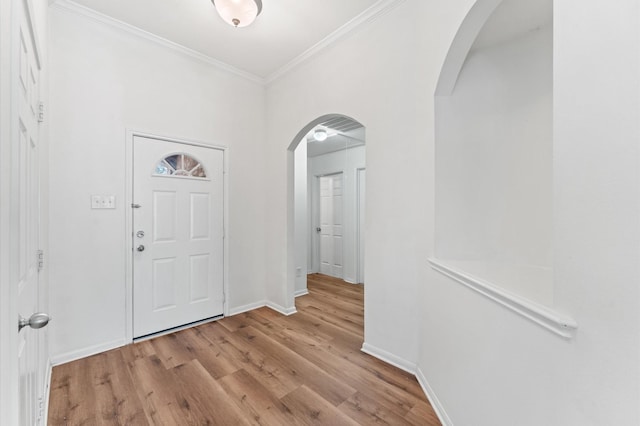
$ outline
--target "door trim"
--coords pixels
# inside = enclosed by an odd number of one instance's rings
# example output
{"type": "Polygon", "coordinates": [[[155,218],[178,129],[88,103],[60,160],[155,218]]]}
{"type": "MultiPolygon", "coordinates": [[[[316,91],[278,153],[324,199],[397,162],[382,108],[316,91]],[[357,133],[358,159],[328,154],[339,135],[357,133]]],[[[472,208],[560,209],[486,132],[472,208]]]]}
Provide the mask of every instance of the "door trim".
{"type": "Polygon", "coordinates": [[[320,179],[323,177],[338,175],[346,176],[346,169],[341,169],[337,170],[313,175],[312,189],[312,193],[310,194],[312,215],[311,221],[312,231],[312,247],[308,247],[312,250],[310,273],[319,273],[321,264],[320,247],[320,241],[319,234],[314,230],[320,226],[320,179]]]}
{"type": "Polygon", "coordinates": [[[131,242],[133,233],[133,218],[131,207],[133,200],[133,153],[135,137],[142,137],[181,144],[215,149],[223,151],[223,282],[224,294],[223,315],[228,317],[228,297],[229,245],[227,235],[229,211],[228,192],[229,185],[228,180],[228,147],[221,145],[192,140],[185,138],[163,136],[148,132],[128,129],[126,133],[125,166],[125,198],[123,208],[125,217],[124,251],[126,268],[125,287],[126,294],[125,303],[125,339],[127,343],[133,343],[133,263],[131,242]]]}
{"type": "Polygon", "coordinates": [[[355,214],[356,223],[356,284],[364,283],[364,260],[362,260],[364,252],[364,247],[362,243],[364,236],[364,229],[365,223],[362,222],[362,217],[364,212],[366,222],[366,167],[356,168],[356,216],[355,214]],[[365,199],[365,206],[361,202],[363,194],[365,199]],[[362,185],[364,179],[365,186],[364,195],[362,185]]]}

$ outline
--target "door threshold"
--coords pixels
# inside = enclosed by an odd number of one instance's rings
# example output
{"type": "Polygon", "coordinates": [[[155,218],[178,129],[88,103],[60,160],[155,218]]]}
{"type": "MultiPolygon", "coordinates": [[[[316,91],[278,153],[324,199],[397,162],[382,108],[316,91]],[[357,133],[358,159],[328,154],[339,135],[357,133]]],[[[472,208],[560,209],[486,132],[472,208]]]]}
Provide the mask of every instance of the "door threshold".
{"type": "Polygon", "coordinates": [[[216,316],[196,321],[186,324],[164,330],[157,332],[133,338],[133,343],[135,343],[174,333],[183,330],[204,324],[218,320],[224,318],[224,314],[221,314],[216,316]]]}

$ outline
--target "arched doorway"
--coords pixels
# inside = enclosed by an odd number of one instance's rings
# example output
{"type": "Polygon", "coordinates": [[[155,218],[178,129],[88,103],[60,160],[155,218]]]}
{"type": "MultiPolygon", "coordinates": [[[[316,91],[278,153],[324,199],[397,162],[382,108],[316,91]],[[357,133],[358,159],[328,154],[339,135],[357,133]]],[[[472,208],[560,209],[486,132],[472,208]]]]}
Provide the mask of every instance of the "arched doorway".
{"type": "Polygon", "coordinates": [[[308,273],[321,273],[355,284],[364,283],[364,209],[366,169],[365,158],[365,128],[360,122],[340,114],[329,114],[317,118],[302,128],[289,146],[288,201],[288,290],[292,297],[307,294],[306,279],[308,273]]]}

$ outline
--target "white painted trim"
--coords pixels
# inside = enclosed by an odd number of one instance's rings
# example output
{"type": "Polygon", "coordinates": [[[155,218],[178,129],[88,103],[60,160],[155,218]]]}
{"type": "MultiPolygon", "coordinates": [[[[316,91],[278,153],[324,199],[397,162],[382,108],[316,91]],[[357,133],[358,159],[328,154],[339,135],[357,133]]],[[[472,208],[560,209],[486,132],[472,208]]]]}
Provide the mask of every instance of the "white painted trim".
{"type": "Polygon", "coordinates": [[[428,382],[424,374],[420,368],[418,368],[416,373],[416,377],[426,396],[439,419],[443,426],[453,426],[453,423],[444,409],[444,408],[431,387],[428,382]]]}
{"type": "Polygon", "coordinates": [[[345,24],[311,47],[282,67],[264,79],[265,84],[269,84],[283,76],[292,70],[337,42],[345,38],[366,24],[373,21],[387,13],[406,0],[379,0],[379,1],[345,24]]]}
{"type": "Polygon", "coordinates": [[[308,289],[305,288],[305,289],[296,290],[294,293],[294,297],[296,298],[301,296],[308,295],[309,293],[308,289]]]}
{"type": "Polygon", "coordinates": [[[44,391],[44,408],[42,417],[43,421],[42,424],[46,424],[48,417],[48,411],[50,399],[51,386],[52,370],[53,367],[50,360],[48,362],[48,367],[46,376],[45,381],[46,387],[44,391]]]}
{"type": "Polygon", "coordinates": [[[267,85],[277,80],[295,68],[356,31],[356,30],[382,16],[404,2],[406,0],[380,0],[369,8],[299,55],[291,61],[265,78],[259,76],[237,68],[204,54],[141,29],[103,14],[70,0],[55,0],[51,2],[51,6],[59,10],[78,15],[123,31],[130,34],[144,39],[194,59],[205,63],[258,84],[267,85]]]}
{"type": "Polygon", "coordinates": [[[281,306],[272,302],[267,301],[266,304],[267,307],[283,315],[288,316],[292,315],[298,312],[295,306],[287,308],[281,306]]]}
{"type": "Polygon", "coordinates": [[[246,312],[264,307],[268,304],[264,300],[257,302],[229,309],[229,312],[227,316],[232,316],[240,314],[246,312]]]}
{"type": "Polygon", "coordinates": [[[125,139],[125,186],[124,190],[125,198],[124,202],[125,228],[123,251],[125,258],[125,327],[124,331],[126,342],[130,343],[133,342],[133,259],[132,255],[133,223],[133,219],[131,206],[133,202],[133,138],[137,134],[133,131],[127,129],[125,139]]]}
{"type": "Polygon", "coordinates": [[[362,347],[361,351],[377,358],[385,362],[403,370],[411,374],[416,374],[417,365],[382,349],[376,347],[369,344],[365,342],[362,347]]]}
{"type": "Polygon", "coordinates": [[[56,366],[104,352],[124,346],[129,343],[126,339],[118,339],[113,341],[92,346],[77,350],[72,351],[54,356],[51,361],[53,366],[56,366]]]}
{"type": "Polygon", "coordinates": [[[518,314],[532,321],[546,329],[566,339],[570,339],[574,336],[578,326],[575,320],[569,316],[560,312],[504,290],[500,287],[471,275],[453,266],[449,265],[437,259],[432,258],[428,260],[432,269],[462,284],[518,314]]]}
{"type": "Polygon", "coordinates": [[[134,36],[139,37],[171,50],[182,54],[193,59],[197,60],[255,83],[264,84],[264,79],[251,73],[247,72],[201,53],[131,25],[108,16],[69,0],[57,0],[52,5],[53,8],[75,14],[123,31],[134,36]]]}
{"type": "Polygon", "coordinates": [[[355,215],[356,221],[356,254],[355,258],[356,270],[356,283],[364,283],[364,261],[361,262],[364,252],[364,245],[360,244],[364,237],[364,233],[365,223],[362,223],[361,218],[363,215],[363,211],[366,219],[366,187],[364,193],[365,201],[365,205],[361,205],[362,191],[362,186],[363,180],[366,186],[366,167],[360,167],[356,169],[356,211],[355,215]]]}
{"type": "Polygon", "coordinates": [[[285,308],[275,303],[264,300],[229,309],[229,315],[227,316],[232,316],[246,312],[264,307],[267,307],[283,315],[288,316],[297,313],[295,306],[290,308],[285,308]]]}
{"type": "Polygon", "coordinates": [[[442,405],[436,396],[433,390],[430,386],[421,370],[417,365],[386,351],[364,342],[361,351],[377,358],[385,362],[416,376],[416,378],[426,396],[441,422],[443,426],[453,426],[452,422],[445,411],[442,405]]]}
{"type": "Polygon", "coordinates": [[[16,286],[12,285],[10,271],[16,268],[11,261],[10,253],[14,247],[11,243],[11,231],[10,210],[11,192],[11,161],[13,98],[12,94],[14,45],[13,41],[16,2],[0,1],[0,206],[0,274],[0,343],[0,373],[3,377],[0,381],[0,424],[5,425],[16,424],[18,420],[18,413],[19,401],[18,397],[17,356],[17,334],[15,330],[15,320],[18,314],[17,307],[16,286]]]}
{"type": "Polygon", "coordinates": [[[150,132],[127,129],[125,139],[125,202],[124,206],[125,224],[124,244],[125,264],[126,269],[125,274],[125,338],[128,343],[133,342],[133,261],[132,257],[133,219],[131,207],[133,200],[133,142],[135,137],[144,137],[164,141],[219,150],[223,151],[223,274],[223,290],[224,294],[223,307],[223,316],[234,315],[229,313],[228,303],[229,285],[229,245],[228,241],[229,195],[229,183],[228,174],[229,161],[228,157],[229,149],[224,145],[208,143],[191,139],[172,136],[161,136],[150,132]]]}

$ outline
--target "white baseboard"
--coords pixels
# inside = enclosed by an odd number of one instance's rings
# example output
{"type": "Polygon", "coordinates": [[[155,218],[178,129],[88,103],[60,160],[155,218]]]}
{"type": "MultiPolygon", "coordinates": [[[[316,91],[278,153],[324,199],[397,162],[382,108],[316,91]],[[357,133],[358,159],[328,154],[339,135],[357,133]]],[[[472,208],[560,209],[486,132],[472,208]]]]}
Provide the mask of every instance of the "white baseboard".
{"type": "Polygon", "coordinates": [[[417,367],[417,365],[395,355],[389,352],[383,350],[379,348],[373,346],[367,343],[364,343],[361,349],[361,351],[366,353],[379,359],[387,363],[395,366],[407,372],[415,375],[417,367]]]}
{"type": "Polygon", "coordinates": [[[256,309],[263,308],[261,307],[267,306],[267,302],[263,300],[261,301],[229,309],[228,316],[232,316],[246,312],[256,309]]]}
{"type": "Polygon", "coordinates": [[[61,354],[56,355],[51,358],[51,362],[53,366],[59,365],[90,356],[113,349],[124,346],[129,343],[123,338],[114,341],[101,344],[61,354]]]}
{"type": "Polygon", "coordinates": [[[234,308],[229,309],[228,316],[232,316],[252,310],[261,308],[266,306],[275,311],[283,315],[288,316],[297,313],[295,306],[289,308],[285,308],[275,303],[263,300],[261,301],[234,308]]]}
{"type": "Polygon", "coordinates": [[[304,288],[306,289],[296,290],[294,293],[294,298],[300,297],[301,296],[308,295],[309,293],[308,289],[304,288]]]}
{"type": "Polygon", "coordinates": [[[428,383],[420,368],[415,364],[405,360],[395,355],[366,343],[364,343],[361,350],[366,353],[416,376],[417,380],[443,426],[453,426],[453,424],[433,390],[428,383]]]}
{"type": "Polygon", "coordinates": [[[441,422],[443,426],[453,426],[453,424],[434,392],[420,368],[418,368],[416,373],[416,377],[424,392],[441,422]]]}
{"type": "Polygon", "coordinates": [[[297,313],[295,306],[288,308],[286,308],[272,302],[268,302],[267,301],[266,306],[275,311],[283,315],[288,316],[297,313]]]}

